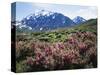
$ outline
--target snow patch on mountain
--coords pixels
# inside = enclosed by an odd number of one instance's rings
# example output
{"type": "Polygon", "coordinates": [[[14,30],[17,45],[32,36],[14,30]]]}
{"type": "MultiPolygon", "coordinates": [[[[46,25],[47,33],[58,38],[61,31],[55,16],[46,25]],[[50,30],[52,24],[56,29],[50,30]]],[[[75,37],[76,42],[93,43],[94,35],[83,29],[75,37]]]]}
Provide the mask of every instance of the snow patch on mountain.
{"type": "Polygon", "coordinates": [[[74,18],[73,21],[74,22],[77,24],[84,23],[86,20],[83,18],[79,16],[78,16],[74,18]]]}

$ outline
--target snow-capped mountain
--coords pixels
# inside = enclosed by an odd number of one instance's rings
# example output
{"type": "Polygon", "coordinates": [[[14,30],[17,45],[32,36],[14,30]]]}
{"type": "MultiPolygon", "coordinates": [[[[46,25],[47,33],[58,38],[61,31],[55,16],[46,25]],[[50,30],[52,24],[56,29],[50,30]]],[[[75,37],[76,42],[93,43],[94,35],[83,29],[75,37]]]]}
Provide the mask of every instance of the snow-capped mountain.
{"type": "Polygon", "coordinates": [[[63,14],[55,12],[52,12],[44,10],[39,10],[41,11],[37,11],[34,13],[29,15],[22,19],[21,23],[23,24],[21,25],[25,25],[31,27],[32,29],[37,31],[38,30],[42,31],[56,29],[56,28],[67,27],[71,26],[75,24],[69,17],[63,15],[63,14]]]}
{"type": "Polygon", "coordinates": [[[25,17],[27,20],[31,18],[32,17],[35,19],[41,16],[49,16],[53,14],[53,12],[43,10],[40,10],[36,11],[32,14],[29,15],[25,17]]]}
{"type": "Polygon", "coordinates": [[[74,22],[77,24],[83,23],[87,21],[83,18],[79,16],[78,16],[74,18],[73,21],[74,22]]]}
{"type": "Polygon", "coordinates": [[[85,19],[79,16],[75,17],[72,21],[69,17],[63,15],[63,14],[55,12],[48,11],[44,10],[39,10],[37,11],[32,14],[30,14],[24,18],[20,21],[16,21],[16,24],[14,24],[18,27],[16,28],[19,28],[23,30],[23,29],[26,30],[26,29],[34,31],[42,31],[51,30],[59,28],[69,27],[82,23],[86,21],[85,19]]]}
{"type": "Polygon", "coordinates": [[[26,30],[24,29],[32,30],[32,28],[31,27],[21,23],[21,21],[14,21],[16,22],[12,22],[12,26],[16,26],[17,29],[23,29],[26,30]]]}

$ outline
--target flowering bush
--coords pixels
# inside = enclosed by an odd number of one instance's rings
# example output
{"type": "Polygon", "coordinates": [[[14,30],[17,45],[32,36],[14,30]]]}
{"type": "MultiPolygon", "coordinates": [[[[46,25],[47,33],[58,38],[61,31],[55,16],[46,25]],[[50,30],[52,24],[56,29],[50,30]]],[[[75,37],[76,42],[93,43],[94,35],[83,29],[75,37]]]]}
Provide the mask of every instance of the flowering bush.
{"type": "Polygon", "coordinates": [[[20,58],[24,56],[24,58],[20,60],[22,61],[23,60],[27,62],[23,63],[28,65],[26,66],[30,66],[28,67],[31,68],[26,71],[30,71],[30,69],[33,71],[38,70],[36,71],[43,70],[48,70],[63,69],[80,68],[87,68],[86,65],[90,65],[92,62],[92,66],[88,66],[91,67],[96,67],[96,62],[97,64],[96,59],[97,54],[96,51],[96,35],[94,33],[90,32],[75,32],[77,33],[73,33],[69,35],[65,41],[61,42],[57,41],[59,42],[47,42],[43,41],[45,42],[37,41],[35,42],[31,40],[31,42],[26,42],[20,41],[16,43],[16,48],[17,48],[16,52],[17,52],[16,54],[17,58],[20,58]],[[94,60],[91,59],[94,58],[94,60]]]}

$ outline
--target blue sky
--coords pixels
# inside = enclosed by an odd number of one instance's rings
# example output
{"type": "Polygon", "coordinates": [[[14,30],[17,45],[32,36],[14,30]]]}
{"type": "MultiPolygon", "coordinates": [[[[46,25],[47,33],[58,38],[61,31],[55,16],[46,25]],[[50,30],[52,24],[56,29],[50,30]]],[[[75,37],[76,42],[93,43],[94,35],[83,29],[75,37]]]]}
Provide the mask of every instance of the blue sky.
{"type": "Polygon", "coordinates": [[[64,14],[66,16],[70,17],[72,19],[77,16],[80,16],[86,19],[97,18],[97,7],[93,6],[86,6],[72,5],[58,4],[47,4],[35,3],[17,2],[16,5],[16,20],[20,20],[27,16],[28,15],[40,10],[45,10],[54,12],[58,12],[64,14]]]}

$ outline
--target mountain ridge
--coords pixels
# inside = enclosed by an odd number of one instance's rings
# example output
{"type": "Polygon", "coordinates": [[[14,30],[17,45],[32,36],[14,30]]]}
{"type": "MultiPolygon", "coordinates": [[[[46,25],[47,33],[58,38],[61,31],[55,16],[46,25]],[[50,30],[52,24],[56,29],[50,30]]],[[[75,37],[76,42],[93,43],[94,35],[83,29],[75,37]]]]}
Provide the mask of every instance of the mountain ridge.
{"type": "MultiPolygon", "coordinates": [[[[19,28],[23,29],[21,28],[26,28],[30,30],[37,31],[44,31],[51,30],[59,28],[70,27],[78,24],[83,23],[86,21],[85,19],[79,16],[75,17],[73,20],[69,18],[69,17],[64,15],[61,13],[48,11],[42,10],[38,11],[34,12],[36,13],[30,14],[21,20],[20,23],[18,22],[20,24],[19,27],[19,28]],[[78,23],[73,21],[76,19],[77,22],[78,20],[78,23]]],[[[16,25],[18,25],[17,23],[16,21],[16,25]]]]}
{"type": "Polygon", "coordinates": [[[36,13],[39,13],[37,14],[33,13],[35,14],[28,16],[23,19],[22,18],[22,22],[21,20],[22,24],[25,24],[31,27],[36,30],[38,30],[42,28],[42,29],[47,30],[55,29],[61,27],[71,26],[75,24],[69,17],[63,15],[63,14],[55,12],[47,12],[43,10],[40,11],[36,13]],[[45,14],[43,13],[46,12],[45,14]]]}
{"type": "Polygon", "coordinates": [[[77,25],[78,24],[86,22],[86,19],[82,18],[84,17],[77,16],[73,19],[73,23],[74,21],[77,25]]]}

